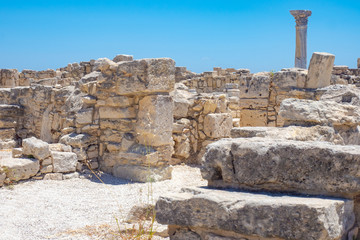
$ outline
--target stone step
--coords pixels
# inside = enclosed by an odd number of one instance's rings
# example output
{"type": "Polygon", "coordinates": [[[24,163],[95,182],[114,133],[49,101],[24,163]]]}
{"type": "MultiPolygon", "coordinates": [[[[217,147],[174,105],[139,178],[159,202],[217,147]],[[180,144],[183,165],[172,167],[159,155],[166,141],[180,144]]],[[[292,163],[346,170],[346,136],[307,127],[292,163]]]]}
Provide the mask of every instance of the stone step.
{"type": "Polygon", "coordinates": [[[278,240],[285,239],[308,240],[318,240],[345,239],[349,231],[353,226],[355,221],[353,210],[353,201],[344,199],[300,197],[281,195],[260,194],[201,188],[189,188],[180,193],[174,193],[160,197],[156,204],[156,218],[159,223],[169,225],[169,231],[170,239],[247,239],[278,240]]]}
{"type": "Polygon", "coordinates": [[[239,189],[268,191],[279,192],[290,192],[294,193],[318,195],[339,196],[349,198],[353,198],[360,193],[360,146],[356,145],[347,146],[335,145],[326,142],[306,141],[297,141],[277,139],[261,138],[253,138],[224,139],[208,145],[202,164],[202,174],[204,179],[208,180],[209,186],[216,187],[230,187],[239,189]]]}

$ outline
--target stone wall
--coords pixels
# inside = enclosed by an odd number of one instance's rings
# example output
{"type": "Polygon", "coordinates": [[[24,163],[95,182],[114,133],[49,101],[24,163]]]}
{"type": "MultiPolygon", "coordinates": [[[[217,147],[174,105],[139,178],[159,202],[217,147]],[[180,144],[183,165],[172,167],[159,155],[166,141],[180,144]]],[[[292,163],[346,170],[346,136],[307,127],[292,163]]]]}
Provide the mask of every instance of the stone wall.
{"type": "Polygon", "coordinates": [[[55,71],[44,71],[38,72],[25,70],[19,74],[6,74],[6,77],[23,76],[33,80],[28,82],[30,86],[6,88],[0,89],[0,101],[3,110],[0,116],[1,129],[0,130],[2,143],[4,148],[20,146],[23,139],[33,136],[49,143],[61,143],[71,146],[79,161],[78,170],[83,164],[93,168],[100,168],[117,176],[133,180],[146,181],[152,178],[159,180],[170,177],[171,169],[167,167],[172,163],[173,143],[172,135],[173,119],[173,100],[168,93],[174,89],[175,79],[175,62],[170,59],[146,59],[132,61],[132,57],[124,55],[115,56],[114,61],[105,58],[79,64],[72,64],[65,68],[55,71]],[[65,83],[60,81],[44,84],[44,80],[56,73],[56,79],[72,79],[65,83]]]}

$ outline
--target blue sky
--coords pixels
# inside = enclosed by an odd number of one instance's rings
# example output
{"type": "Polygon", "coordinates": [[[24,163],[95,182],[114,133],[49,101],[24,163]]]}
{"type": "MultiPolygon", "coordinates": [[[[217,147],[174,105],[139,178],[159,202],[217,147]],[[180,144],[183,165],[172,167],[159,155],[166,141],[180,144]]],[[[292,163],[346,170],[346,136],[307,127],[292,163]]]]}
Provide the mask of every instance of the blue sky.
{"type": "Polygon", "coordinates": [[[174,59],[178,66],[184,66],[195,72],[211,71],[213,67],[249,68],[252,72],[276,70],[294,65],[295,42],[295,21],[288,10],[307,9],[313,12],[308,24],[308,63],[313,52],[327,52],[335,54],[335,65],[347,65],[352,68],[356,68],[356,61],[360,56],[360,1],[305,0],[299,1],[233,1],[229,0],[215,1],[179,0],[180,1],[100,0],[36,1],[0,0],[0,68],[34,69],[38,70],[63,67],[70,63],[105,57],[112,59],[116,54],[131,54],[137,59],[144,58],[169,57],[174,59]]]}

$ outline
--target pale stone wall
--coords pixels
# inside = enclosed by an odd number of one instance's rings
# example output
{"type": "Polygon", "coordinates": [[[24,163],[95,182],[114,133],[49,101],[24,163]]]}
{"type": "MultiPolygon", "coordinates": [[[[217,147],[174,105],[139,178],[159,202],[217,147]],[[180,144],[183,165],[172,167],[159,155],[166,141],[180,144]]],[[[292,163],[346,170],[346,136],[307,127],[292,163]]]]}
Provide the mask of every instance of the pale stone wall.
{"type": "MultiPolygon", "coordinates": [[[[152,167],[154,174],[149,177],[159,180],[170,177],[171,169],[160,170],[168,167],[171,163],[174,143],[172,138],[173,116],[173,101],[168,92],[173,90],[175,82],[175,62],[170,59],[146,59],[133,61],[131,56],[117,55],[114,62],[108,59],[100,59],[84,64],[71,64],[65,68],[57,71],[49,70],[40,72],[25,70],[20,73],[20,79],[28,79],[29,86],[0,89],[0,102],[3,110],[0,116],[2,147],[8,147],[21,146],[21,140],[33,136],[49,143],[61,143],[71,146],[79,161],[77,166],[79,170],[86,164],[93,168],[100,168],[115,175],[135,180],[146,181],[146,173],[152,167]],[[53,77],[57,79],[71,79],[66,82],[41,81],[53,77]]],[[[11,77],[18,76],[14,70],[5,71],[1,70],[2,76],[11,77]]]]}

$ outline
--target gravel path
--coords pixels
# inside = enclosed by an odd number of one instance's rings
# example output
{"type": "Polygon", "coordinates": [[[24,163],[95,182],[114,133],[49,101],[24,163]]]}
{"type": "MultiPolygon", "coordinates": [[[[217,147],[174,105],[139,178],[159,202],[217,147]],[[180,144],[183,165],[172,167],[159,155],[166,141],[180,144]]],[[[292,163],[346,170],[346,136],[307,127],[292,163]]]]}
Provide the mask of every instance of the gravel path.
{"type": "Polygon", "coordinates": [[[193,186],[202,186],[207,184],[201,177],[199,169],[186,166],[175,166],[173,173],[173,179],[152,184],[148,183],[133,183],[112,177],[111,175],[104,174],[101,178],[106,184],[102,183],[94,177],[90,179],[82,179],[78,178],[74,179],[59,181],[47,181],[43,180],[23,182],[13,186],[0,188],[0,240],[17,240],[64,239],[91,239],[85,236],[75,236],[64,234],[66,231],[81,229],[87,226],[99,226],[103,224],[115,225],[115,217],[120,221],[125,220],[130,209],[135,205],[151,202],[152,197],[154,204],[159,196],[170,192],[179,191],[182,187],[193,186]],[[153,189],[153,193],[149,195],[149,189],[153,189]]]}

